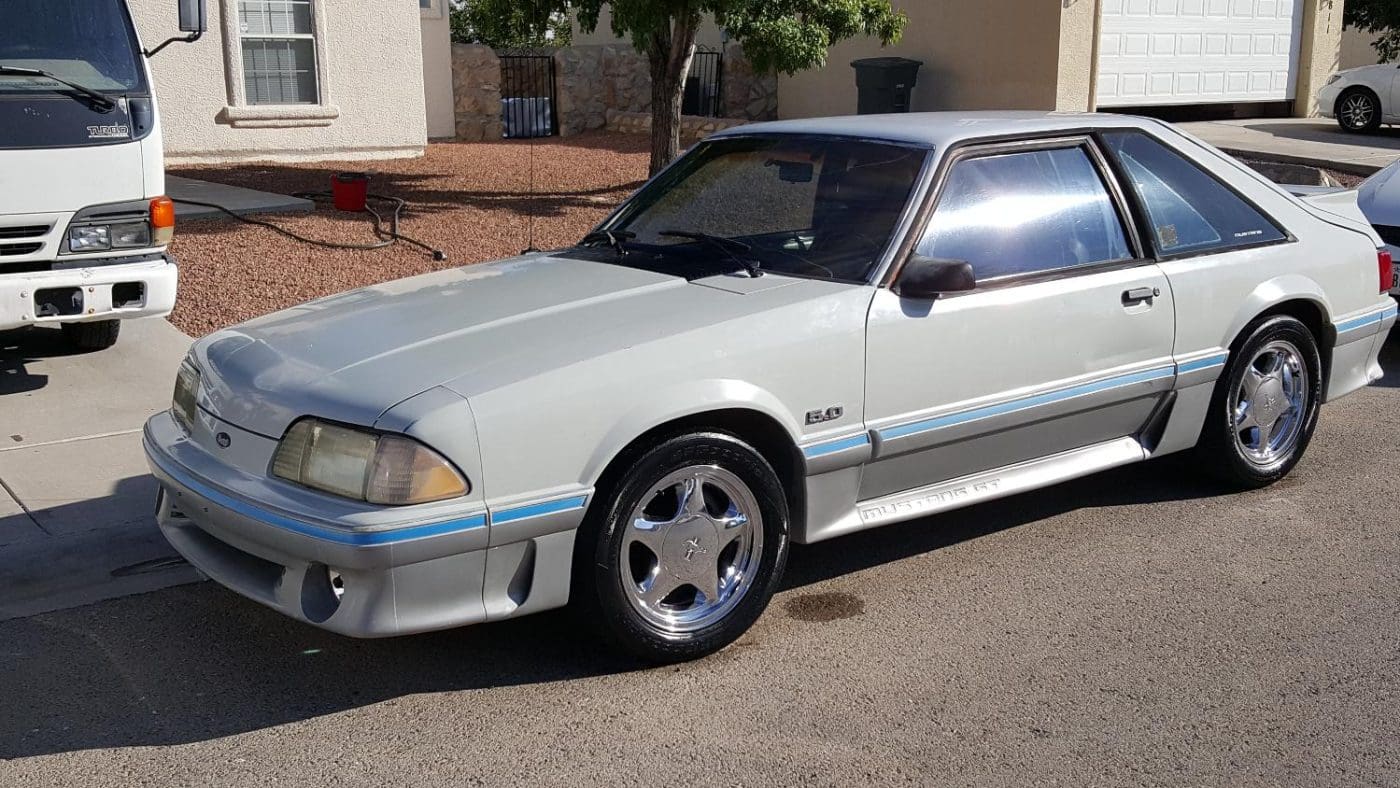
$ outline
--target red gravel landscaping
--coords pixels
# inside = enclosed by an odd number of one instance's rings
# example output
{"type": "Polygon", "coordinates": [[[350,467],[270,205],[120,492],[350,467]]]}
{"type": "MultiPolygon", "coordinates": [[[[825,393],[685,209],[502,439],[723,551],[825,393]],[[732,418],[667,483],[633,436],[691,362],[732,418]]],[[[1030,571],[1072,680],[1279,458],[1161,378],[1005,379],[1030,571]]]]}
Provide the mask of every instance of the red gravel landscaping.
{"type": "MultiPolygon", "coordinates": [[[[379,251],[333,250],[296,242],[272,231],[229,220],[192,220],[181,222],[171,249],[181,265],[180,292],[171,321],[185,333],[198,337],[219,328],[324,295],[434,270],[502,258],[519,253],[527,245],[527,217],[535,215],[535,246],[544,250],[574,243],[645,179],[648,159],[646,136],[596,133],[577,137],[505,142],[432,144],[423,158],[385,161],[203,166],[172,169],[171,174],[286,194],[329,190],[331,174],[348,169],[372,173],[371,191],[408,200],[400,231],[446,252],[448,261],[434,262],[426,252],[404,243],[379,251]],[[535,197],[528,196],[530,148],[534,145],[535,197]]],[[[337,242],[368,243],[375,241],[368,218],[322,205],[312,215],[259,217],[306,236],[337,242]]]]}

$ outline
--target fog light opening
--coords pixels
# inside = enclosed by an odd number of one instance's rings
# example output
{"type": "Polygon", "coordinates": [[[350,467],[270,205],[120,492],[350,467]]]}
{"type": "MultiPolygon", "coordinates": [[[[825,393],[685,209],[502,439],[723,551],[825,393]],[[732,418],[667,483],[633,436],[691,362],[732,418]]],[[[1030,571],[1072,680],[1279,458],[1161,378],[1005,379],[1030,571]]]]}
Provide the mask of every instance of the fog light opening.
{"type": "Polygon", "coordinates": [[[314,623],[322,623],[328,620],[338,609],[346,589],[345,580],[341,573],[323,564],[310,564],[307,568],[303,579],[301,596],[302,612],[308,620],[314,623]]]}

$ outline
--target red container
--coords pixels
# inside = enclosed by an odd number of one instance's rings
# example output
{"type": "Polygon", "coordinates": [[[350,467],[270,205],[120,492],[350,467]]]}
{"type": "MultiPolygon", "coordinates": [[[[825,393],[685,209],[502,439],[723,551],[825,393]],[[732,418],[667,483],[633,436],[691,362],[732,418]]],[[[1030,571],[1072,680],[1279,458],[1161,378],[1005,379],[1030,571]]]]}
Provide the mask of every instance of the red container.
{"type": "Polygon", "coordinates": [[[369,177],[366,173],[358,172],[343,172],[332,176],[332,193],[334,206],[337,210],[352,212],[365,211],[369,177]]]}

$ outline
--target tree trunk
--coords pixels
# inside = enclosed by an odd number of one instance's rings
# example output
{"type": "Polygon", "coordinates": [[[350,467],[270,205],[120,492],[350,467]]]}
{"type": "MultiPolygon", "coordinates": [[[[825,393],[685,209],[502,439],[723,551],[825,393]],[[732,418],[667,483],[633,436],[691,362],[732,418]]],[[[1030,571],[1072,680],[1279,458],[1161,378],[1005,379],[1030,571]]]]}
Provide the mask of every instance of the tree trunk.
{"type": "Polygon", "coordinates": [[[680,151],[680,121],[685,82],[695,50],[695,37],[698,19],[687,15],[675,21],[673,29],[653,34],[648,51],[648,57],[652,82],[651,99],[652,121],[651,154],[649,174],[654,175],[676,158],[680,151]]]}

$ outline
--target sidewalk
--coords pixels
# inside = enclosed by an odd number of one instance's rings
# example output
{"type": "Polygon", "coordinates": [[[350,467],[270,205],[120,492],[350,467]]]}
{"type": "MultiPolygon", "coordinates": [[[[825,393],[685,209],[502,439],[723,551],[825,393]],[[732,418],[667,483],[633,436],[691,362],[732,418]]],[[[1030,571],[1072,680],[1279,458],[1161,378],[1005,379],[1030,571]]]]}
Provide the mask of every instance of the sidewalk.
{"type": "Polygon", "coordinates": [[[1233,155],[1319,167],[1364,176],[1369,175],[1400,158],[1400,130],[1384,126],[1374,134],[1354,134],[1341,131],[1332,119],[1311,118],[1307,119],[1260,119],[1191,122],[1176,124],[1182,129],[1233,155]]]}
{"type": "Polygon", "coordinates": [[[168,407],[175,372],[191,341],[163,319],[128,320],[114,349],[79,355],[67,349],[56,327],[0,333],[0,620],[79,605],[199,579],[187,563],[165,563],[175,555],[154,524],[155,481],[149,476],[141,446],[141,429],[148,415],[168,407]]]}

